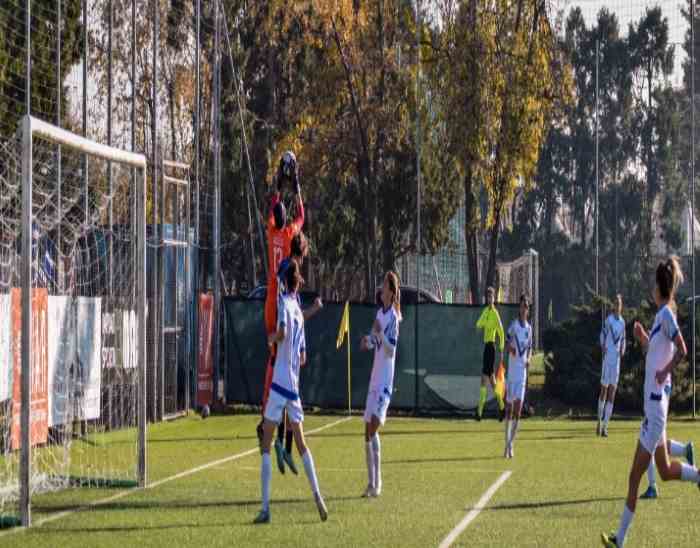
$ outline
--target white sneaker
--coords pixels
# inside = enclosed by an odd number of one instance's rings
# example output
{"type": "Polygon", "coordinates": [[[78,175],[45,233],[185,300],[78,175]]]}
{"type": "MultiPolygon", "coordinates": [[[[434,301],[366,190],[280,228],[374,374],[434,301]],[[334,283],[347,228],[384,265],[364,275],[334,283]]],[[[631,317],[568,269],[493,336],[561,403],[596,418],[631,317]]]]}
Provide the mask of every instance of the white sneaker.
{"type": "Polygon", "coordinates": [[[380,483],[379,486],[375,488],[374,487],[373,494],[374,497],[379,497],[381,494],[382,490],[382,486],[380,483]]]}

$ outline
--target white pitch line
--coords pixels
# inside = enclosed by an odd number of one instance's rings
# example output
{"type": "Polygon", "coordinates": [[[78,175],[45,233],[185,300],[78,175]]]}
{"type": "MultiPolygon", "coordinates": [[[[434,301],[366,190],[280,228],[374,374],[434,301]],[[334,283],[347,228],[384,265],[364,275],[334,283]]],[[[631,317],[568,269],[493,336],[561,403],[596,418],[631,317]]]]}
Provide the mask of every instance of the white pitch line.
{"type": "Polygon", "coordinates": [[[456,540],[459,536],[479,514],[485,507],[493,495],[500,487],[511,475],[513,471],[504,471],[494,484],[491,485],[488,490],[484,493],[475,506],[445,538],[438,547],[440,548],[449,548],[456,540]]]}
{"type": "MultiPolygon", "coordinates": [[[[240,459],[258,452],[259,448],[254,448],[249,450],[204,464],[171,476],[161,479],[146,486],[146,489],[152,489],[164,484],[199,472],[203,470],[217,466],[240,459]]],[[[52,522],[72,514],[107,504],[125,497],[136,492],[141,491],[141,489],[131,489],[131,490],[119,492],[111,496],[85,505],[78,508],[57,513],[40,520],[35,523],[32,527],[39,527],[47,523],[52,522]]],[[[335,426],[351,419],[353,417],[345,417],[304,433],[311,436],[312,435],[335,426]]],[[[0,533],[0,537],[27,530],[25,527],[16,527],[0,533]]]]}

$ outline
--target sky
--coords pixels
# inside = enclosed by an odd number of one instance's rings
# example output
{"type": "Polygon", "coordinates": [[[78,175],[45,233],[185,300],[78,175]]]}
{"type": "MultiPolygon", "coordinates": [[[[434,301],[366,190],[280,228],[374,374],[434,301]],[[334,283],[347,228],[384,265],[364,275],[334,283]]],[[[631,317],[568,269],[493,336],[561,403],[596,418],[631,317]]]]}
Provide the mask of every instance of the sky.
{"type": "Polygon", "coordinates": [[[601,8],[605,7],[617,15],[622,33],[626,35],[630,23],[639,21],[647,9],[660,6],[664,16],[668,18],[671,42],[676,45],[675,68],[672,81],[674,85],[682,85],[682,62],[685,55],[681,45],[684,39],[688,26],[681,13],[681,9],[686,7],[685,0],[548,0],[554,10],[561,9],[567,11],[576,6],[580,7],[588,26],[594,22],[597,14],[601,8]]]}

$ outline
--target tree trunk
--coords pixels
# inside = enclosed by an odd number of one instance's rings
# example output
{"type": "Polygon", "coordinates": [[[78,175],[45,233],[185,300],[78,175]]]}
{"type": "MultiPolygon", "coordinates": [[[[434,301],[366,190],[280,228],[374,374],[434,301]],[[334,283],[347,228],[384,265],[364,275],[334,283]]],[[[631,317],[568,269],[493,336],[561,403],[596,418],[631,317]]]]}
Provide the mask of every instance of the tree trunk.
{"type": "Polygon", "coordinates": [[[496,261],[498,245],[498,241],[500,233],[501,207],[498,207],[495,212],[495,218],[493,227],[491,228],[491,232],[489,246],[489,257],[486,281],[486,287],[491,287],[496,288],[496,261]]]}
{"type": "Polygon", "coordinates": [[[479,287],[479,277],[478,244],[477,235],[478,225],[476,216],[477,206],[473,186],[473,175],[470,167],[466,172],[464,181],[465,203],[465,238],[467,250],[467,256],[469,275],[469,290],[471,294],[472,304],[476,304],[480,302],[479,287]]]}

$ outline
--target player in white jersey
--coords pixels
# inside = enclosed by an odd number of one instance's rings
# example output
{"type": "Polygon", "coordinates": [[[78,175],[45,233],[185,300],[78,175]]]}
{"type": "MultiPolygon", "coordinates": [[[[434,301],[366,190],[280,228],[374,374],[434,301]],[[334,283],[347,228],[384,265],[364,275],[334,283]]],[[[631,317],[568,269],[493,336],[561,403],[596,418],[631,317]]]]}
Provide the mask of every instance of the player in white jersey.
{"type": "Polygon", "coordinates": [[[506,421],[504,458],[514,458],[513,445],[518,428],[527,380],[527,375],[532,354],[532,328],[528,321],[529,303],[526,295],[520,295],[519,318],[513,321],[508,330],[506,340],[510,356],[508,365],[506,395],[506,421]]]}
{"type": "Polygon", "coordinates": [[[598,418],[596,434],[604,437],[608,437],[608,425],[612,415],[615,395],[619,378],[621,358],[624,356],[626,348],[625,323],[622,313],[622,296],[618,293],[615,300],[615,310],[606,319],[600,334],[600,344],[602,349],[603,359],[601,378],[601,385],[598,404],[598,418]]]}
{"type": "Polygon", "coordinates": [[[644,388],[644,417],[633,463],[629,476],[627,498],[617,533],[602,535],[603,545],[609,548],[624,546],[627,531],[635,513],[639,484],[642,477],[653,457],[662,480],[680,480],[700,484],[700,472],[693,466],[675,461],[669,463],[666,440],[666,427],[669,399],[671,392],[671,372],[687,355],[686,344],[676,322],[675,309],[675,293],[683,278],[677,258],[672,257],[659,264],[656,270],[656,283],[654,295],[658,310],[651,332],[647,333],[639,322],[634,323],[634,335],[641,345],[647,349],[644,388]]]}
{"type": "Polygon", "coordinates": [[[299,371],[306,358],[303,314],[298,301],[297,292],[302,282],[298,261],[291,260],[286,272],[286,281],[287,293],[279,299],[277,317],[277,332],[269,334],[268,345],[277,345],[277,352],[270,393],[264,413],[261,474],[262,496],[262,509],[253,523],[268,523],[270,519],[270,487],[272,472],[270,449],[276,427],[283,419],[285,409],[289,418],[298,450],[302,457],[304,468],[310,484],[322,522],[327,519],[327,509],[321,495],[311,452],[306,445],[303,433],[303,411],[299,394],[299,371]]]}
{"type": "Polygon", "coordinates": [[[378,310],[371,334],[362,338],[361,345],[362,350],[374,350],[374,359],[364,414],[365,428],[365,451],[368,476],[368,485],[362,497],[378,497],[382,489],[379,428],[384,424],[392,393],[399,326],[401,320],[400,305],[400,290],[398,276],[390,271],[385,276],[381,295],[382,307],[378,310]]]}

